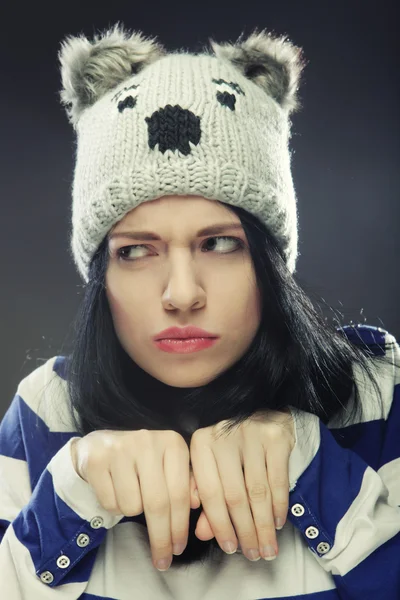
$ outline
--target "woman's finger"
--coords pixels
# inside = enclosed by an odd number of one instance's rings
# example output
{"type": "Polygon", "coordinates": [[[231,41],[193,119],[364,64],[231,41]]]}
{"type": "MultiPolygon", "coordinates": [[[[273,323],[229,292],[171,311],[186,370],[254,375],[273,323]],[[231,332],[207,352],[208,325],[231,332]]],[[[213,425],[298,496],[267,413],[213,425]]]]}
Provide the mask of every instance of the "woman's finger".
{"type": "Polygon", "coordinates": [[[289,503],[289,468],[290,448],[284,443],[269,444],[266,454],[266,460],[268,480],[272,498],[272,508],[275,520],[276,529],[281,529],[286,522],[287,518],[289,503]],[[280,521],[278,524],[278,518],[280,521]]]}
{"type": "Polygon", "coordinates": [[[218,467],[213,453],[210,447],[204,444],[197,446],[192,437],[191,456],[192,466],[193,468],[201,502],[216,539],[222,550],[229,554],[234,553],[237,548],[237,538],[231,521],[226,503],[218,467]]]}
{"type": "Polygon", "coordinates": [[[202,541],[206,541],[210,540],[215,537],[210,524],[204,511],[202,511],[200,516],[196,525],[195,533],[198,538],[202,541]]]}
{"type": "Polygon", "coordinates": [[[171,538],[173,546],[173,554],[178,555],[182,553],[187,544],[189,530],[190,503],[187,502],[190,491],[189,486],[189,465],[186,457],[187,451],[181,452],[171,446],[166,449],[164,459],[164,473],[170,501],[170,512],[171,538]]]}
{"type": "MultiPolygon", "coordinates": [[[[197,537],[203,541],[207,541],[215,537],[205,513],[204,510],[201,513],[196,525],[195,533],[197,537]]],[[[195,509],[200,507],[200,501],[196,483],[192,469],[190,469],[190,505],[191,509],[195,509]]]]}
{"type": "MultiPolygon", "coordinates": [[[[237,443],[230,445],[225,440],[223,445],[215,444],[212,449],[214,453],[221,479],[227,506],[236,534],[239,539],[242,551],[248,559],[253,561],[260,559],[259,542],[246,488],[239,449],[237,443]]],[[[214,522],[206,509],[206,513],[212,527],[214,530],[214,522]]],[[[264,478],[263,483],[264,487],[268,484],[264,466],[264,478]]],[[[260,445],[262,452],[263,455],[263,449],[260,445]]],[[[264,512],[266,512],[265,505],[264,512]]]]}
{"type": "MultiPolygon", "coordinates": [[[[248,437],[243,439],[243,452],[244,474],[245,484],[252,515],[258,539],[258,546],[261,556],[267,560],[272,560],[278,555],[278,547],[276,537],[271,491],[268,478],[265,451],[263,445],[256,442],[248,437]]],[[[243,545],[241,541],[242,549],[243,545]]]]}

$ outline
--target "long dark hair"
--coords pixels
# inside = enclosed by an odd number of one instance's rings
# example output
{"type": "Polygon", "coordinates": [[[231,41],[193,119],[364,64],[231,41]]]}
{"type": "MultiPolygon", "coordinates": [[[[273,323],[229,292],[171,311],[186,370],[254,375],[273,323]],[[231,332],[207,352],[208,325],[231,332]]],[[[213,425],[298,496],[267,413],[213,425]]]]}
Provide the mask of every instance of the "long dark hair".
{"type": "MultiPolygon", "coordinates": [[[[370,364],[368,347],[349,341],[342,329],[327,321],[314,307],[309,297],[287,268],[282,252],[274,236],[256,217],[238,207],[224,205],[239,217],[247,237],[261,296],[261,323],[252,343],[238,362],[208,384],[198,388],[175,388],[160,382],[142,370],[123,349],[116,335],[106,294],[105,279],[109,258],[108,241],[106,236],[90,264],[89,278],[73,328],[72,352],[68,355],[66,374],[71,413],[78,433],[83,436],[94,430],[105,429],[122,430],[151,429],[163,430],[174,429],[190,444],[191,434],[177,423],[176,414],[184,407],[198,419],[199,427],[206,427],[227,419],[224,436],[256,412],[267,409],[283,411],[288,405],[316,415],[326,424],[333,417],[341,417],[343,427],[363,411],[353,375],[353,364],[358,365],[372,382],[380,399],[380,391],[370,364]]],[[[207,542],[197,540],[194,531],[201,509],[191,510],[188,546],[182,555],[173,557],[173,565],[186,564],[207,557],[218,558],[222,553],[215,538],[207,542]]],[[[129,520],[145,524],[144,513],[129,520]]]]}

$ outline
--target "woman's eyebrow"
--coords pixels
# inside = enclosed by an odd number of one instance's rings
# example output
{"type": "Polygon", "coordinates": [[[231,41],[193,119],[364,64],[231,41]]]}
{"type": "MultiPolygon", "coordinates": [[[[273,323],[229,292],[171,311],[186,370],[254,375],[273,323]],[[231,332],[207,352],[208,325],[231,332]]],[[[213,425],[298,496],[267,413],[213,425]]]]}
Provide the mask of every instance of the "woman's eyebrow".
{"type": "MultiPolygon", "coordinates": [[[[111,233],[108,237],[109,240],[120,237],[124,237],[141,240],[161,240],[161,237],[156,234],[152,232],[140,231],[127,231],[125,232],[121,232],[111,233]]],[[[243,230],[242,224],[230,223],[228,224],[218,224],[201,229],[197,232],[196,237],[216,234],[224,232],[228,230],[243,230]]]]}

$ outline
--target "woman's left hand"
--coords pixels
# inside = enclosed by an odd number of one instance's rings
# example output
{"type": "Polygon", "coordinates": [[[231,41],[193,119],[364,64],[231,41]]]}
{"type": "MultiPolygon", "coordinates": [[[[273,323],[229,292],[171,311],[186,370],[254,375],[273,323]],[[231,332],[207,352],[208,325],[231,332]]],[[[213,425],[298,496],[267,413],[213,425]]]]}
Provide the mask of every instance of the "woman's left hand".
{"type": "MultiPolygon", "coordinates": [[[[226,421],[222,421],[216,425],[196,430],[191,438],[190,451],[192,470],[191,489],[197,487],[200,502],[204,509],[197,523],[196,534],[200,539],[207,540],[215,536],[221,548],[225,551],[224,542],[233,542],[233,551],[237,550],[237,533],[243,553],[250,559],[249,549],[257,549],[262,558],[267,558],[267,547],[272,546],[276,556],[278,552],[274,519],[280,518],[282,527],[287,517],[289,498],[289,483],[288,472],[289,458],[295,443],[294,423],[290,412],[287,408],[284,413],[270,410],[259,411],[229,433],[216,438],[226,421]]],[[[192,509],[196,507],[191,500],[192,509]]]]}

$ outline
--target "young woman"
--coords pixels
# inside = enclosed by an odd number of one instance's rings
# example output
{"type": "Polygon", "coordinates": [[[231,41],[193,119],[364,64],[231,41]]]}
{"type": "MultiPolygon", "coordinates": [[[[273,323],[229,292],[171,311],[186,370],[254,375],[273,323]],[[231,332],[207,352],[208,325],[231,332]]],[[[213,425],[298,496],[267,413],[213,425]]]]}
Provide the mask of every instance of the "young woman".
{"type": "Polygon", "coordinates": [[[262,31],[232,45],[211,43],[213,53],[168,53],[157,43],[117,26],[90,42],[84,36],[67,38],[61,48],[62,99],[78,137],[72,213],[72,256],[85,284],[84,298],[75,323],[71,353],[51,358],[22,381],[0,427],[0,596],[9,599],[195,599],[210,600],[262,598],[399,599],[400,587],[400,435],[400,350],[392,334],[372,326],[333,327],[320,316],[294,277],[297,254],[297,214],[288,147],[290,113],[298,108],[297,88],[304,63],[299,47],[262,31]]]}

